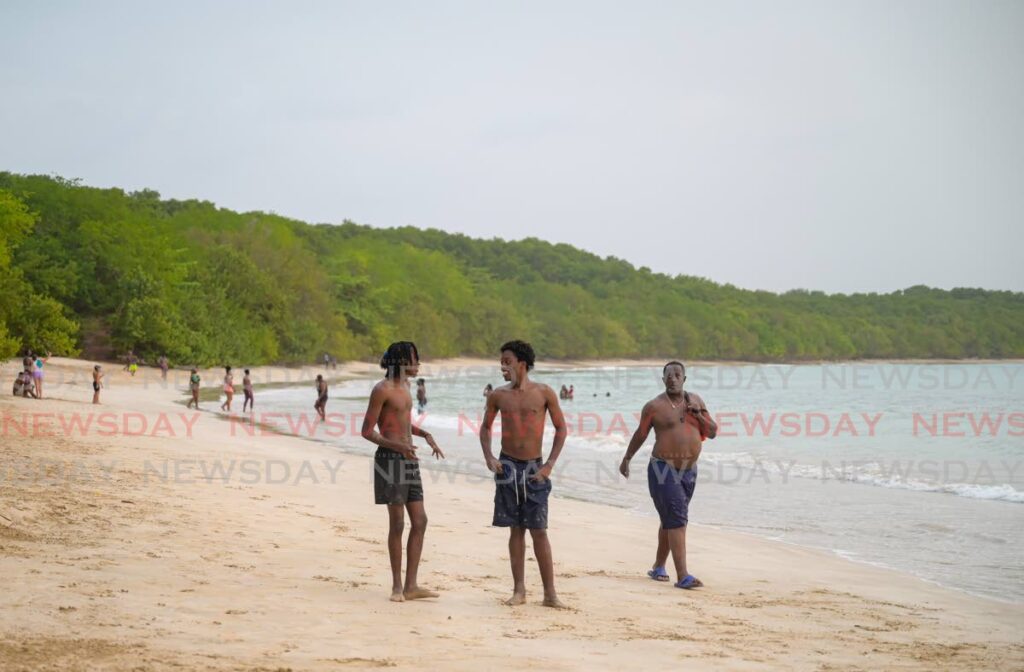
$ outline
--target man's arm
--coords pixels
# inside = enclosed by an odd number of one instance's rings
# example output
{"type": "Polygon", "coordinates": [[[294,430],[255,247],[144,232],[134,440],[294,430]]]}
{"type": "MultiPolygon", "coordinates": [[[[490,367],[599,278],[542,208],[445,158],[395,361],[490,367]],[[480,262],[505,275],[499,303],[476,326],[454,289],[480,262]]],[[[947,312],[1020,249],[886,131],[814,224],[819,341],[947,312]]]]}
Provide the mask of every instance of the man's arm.
{"type": "Polygon", "coordinates": [[[630,461],[646,440],[649,435],[653,422],[653,412],[652,403],[648,402],[643,408],[641,413],[640,422],[630,441],[625,454],[620,465],[620,473],[627,478],[629,477],[629,465],[630,461]]]}
{"type": "Polygon", "coordinates": [[[548,479],[561,452],[567,436],[567,429],[564,417],[553,389],[545,385],[543,389],[543,393],[555,432],[552,447],[547,460],[530,480],[541,481],[548,479]]]}
{"type": "Polygon", "coordinates": [[[440,459],[445,457],[443,453],[434,440],[431,434],[416,424],[412,422],[410,429],[413,435],[424,438],[432,450],[434,457],[440,459]]]}
{"type": "Polygon", "coordinates": [[[495,391],[486,397],[485,406],[485,410],[481,425],[479,434],[480,442],[485,462],[489,470],[497,474],[501,468],[501,463],[493,456],[491,447],[492,437],[492,433],[491,429],[495,418],[498,412],[497,399],[497,395],[495,391]]]}
{"type": "Polygon", "coordinates": [[[364,418],[361,434],[363,438],[381,447],[389,449],[399,453],[408,459],[414,460],[418,459],[415,453],[416,448],[412,444],[387,438],[382,435],[375,429],[386,398],[386,393],[376,386],[371,393],[366,414],[364,418]]]}
{"type": "Polygon", "coordinates": [[[691,403],[689,408],[694,414],[696,418],[701,424],[704,430],[704,435],[710,439],[714,439],[717,435],[717,425],[710,414],[703,399],[698,395],[695,394],[691,396],[691,403]]]}

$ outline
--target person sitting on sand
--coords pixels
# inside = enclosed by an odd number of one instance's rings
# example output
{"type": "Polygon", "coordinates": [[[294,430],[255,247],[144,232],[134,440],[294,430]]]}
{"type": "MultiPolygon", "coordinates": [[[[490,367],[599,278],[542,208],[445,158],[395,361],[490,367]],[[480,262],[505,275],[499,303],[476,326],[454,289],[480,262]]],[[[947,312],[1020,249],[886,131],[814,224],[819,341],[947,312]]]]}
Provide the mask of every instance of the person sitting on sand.
{"type": "Polygon", "coordinates": [[[226,400],[221,407],[222,411],[230,412],[234,393],[232,367],[226,365],[223,386],[223,390],[226,396],[226,400]]]}
{"type": "Polygon", "coordinates": [[[411,423],[412,400],[408,381],[418,373],[419,361],[418,350],[412,342],[392,342],[379,363],[385,371],[385,378],[376,384],[371,393],[362,428],[362,437],[378,446],[374,458],[374,491],[376,504],[387,506],[389,521],[388,548],[392,577],[392,602],[437,597],[438,593],[418,586],[418,571],[427,524],[421,474],[412,435],[422,437],[430,447],[435,458],[442,459],[444,455],[430,433],[411,423]],[[406,511],[412,526],[408,537],[406,573],[404,585],[402,579],[402,539],[406,511]]]}
{"type": "Polygon", "coordinates": [[[246,412],[247,406],[250,411],[253,410],[254,399],[253,390],[249,369],[244,369],[243,386],[244,399],[243,406],[243,412],[246,412]]]}
{"type": "Polygon", "coordinates": [[[186,407],[190,409],[193,405],[199,411],[199,396],[201,379],[196,368],[192,368],[190,373],[189,386],[191,397],[186,407]]]}
{"type": "Polygon", "coordinates": [[[717,425],[711,417],[703,400],[698,395],[683,391],[685,368],[679,361],[671,361],[663,367],[664,392],[645,404],[641,413],[640,424],[631,439],[620,466],[623,477],[629,478],[629,462],[646,440],[653,426],[655,433],[655,442],[648,472],[649,491],[660,518],[655,562],[647,576],[658,581],[670,580],[664,566],[671,549],[677,577],[675,587],[687,589],[703,586],[702,582],[688,572],[686,562],[686,528],[688,524],[688,507],[694,493],[697,475],[697,464],[703,440],[717,436],[717,425]]]}
{"type": "Polygon", "coordinates": [[[480,431],[480,440],[486,465],[495,475],[493,526],[510,528],[508,547],[514,586],[508,605],[523,605],[526,600],[525,575],[525,533],[529,529],[544,590],[544,606],[563,608],[555,589],[552,552],[547,533],[548,521],[548,501],[552,488],[550,476],[567,436],[567,427],[554,390],[550,386],[528,380],[528,371],[534,367],[535,355],[529,343],[515,339],[502,345],[500,362],[503,378],[510,383],[496,389],[488,396],[480,431]],[[552,447],[546,462],[542,462],[542,446],[546,415],[550,415],[555,431],[552,447]],[[491,429],[494,419],[501,413],[501,452],[498,458],[493,457],[491,446],[491,429]]]}
{"type": "Polygon", "coordinates": [[[20,371],[17,376],[13,386],[13,396],[21,396],[23,391],[24,383],[24,371],[20,371]]]}
{"type": "Polygon", "coordinates": [[[104,374],[101,371],[101,365],[95,365],[92,375],[93,380],[92,383],[94,393],[92,403],[95,404],[99,404],[100,392],[102,385],[102,379],[104,374]]]}

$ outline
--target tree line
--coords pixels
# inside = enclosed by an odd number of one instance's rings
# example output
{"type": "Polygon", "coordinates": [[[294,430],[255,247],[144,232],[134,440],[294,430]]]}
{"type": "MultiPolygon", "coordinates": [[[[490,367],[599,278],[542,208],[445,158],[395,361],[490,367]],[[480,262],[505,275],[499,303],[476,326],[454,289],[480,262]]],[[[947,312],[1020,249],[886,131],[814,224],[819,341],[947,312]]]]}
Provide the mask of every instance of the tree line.
{"type": "Polygon", "coordinates": [[[963,288],[948,291],[919,286],[884,294],[830,294],[806,290],[777,293],[747,290],[697,277],[655,273],[622,260],[532,238],[519,241],[483,240],[432,229],[377,229],[352,223],[313,225],[263,212],[237,213],[205,201],[162,199],[157,192],[94,188],[63,178],[0,172],[0,355],[7,358],[22,349],[104,358],[132,349],[150,362],[163,353],[174,362],[204,365],[243,361],[251,364],[312,362],[327,351],[342,360],[376,356],[393,340],[415,339],[425,356],[494,355],[495,346],[512,337],[530,340],[541,358],[671,357],[688,359],[774,361],[874,358],[1007,358],[1024,356],[1024,293],[963,288]]]}

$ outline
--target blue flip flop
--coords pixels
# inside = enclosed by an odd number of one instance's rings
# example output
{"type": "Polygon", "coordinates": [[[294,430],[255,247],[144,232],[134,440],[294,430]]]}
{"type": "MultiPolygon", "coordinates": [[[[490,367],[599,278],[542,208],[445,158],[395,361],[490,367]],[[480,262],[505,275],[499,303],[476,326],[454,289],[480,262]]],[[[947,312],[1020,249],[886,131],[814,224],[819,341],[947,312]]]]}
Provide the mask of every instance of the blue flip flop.
{"type": "Polygon", "coordinates": [[[699,579],[692,575],[689,574],[678,582],[673,585],[677,588],[686,589],[690,589],[703,586],[702,582],[699,579]]]}
{"type": "Polygon", "coordinates": [[[647,574],[652,580],[661,581],[666,581],[670,580],[669,575],[663,566],[662,567],[658,567],[648,571],[647,574]]]}

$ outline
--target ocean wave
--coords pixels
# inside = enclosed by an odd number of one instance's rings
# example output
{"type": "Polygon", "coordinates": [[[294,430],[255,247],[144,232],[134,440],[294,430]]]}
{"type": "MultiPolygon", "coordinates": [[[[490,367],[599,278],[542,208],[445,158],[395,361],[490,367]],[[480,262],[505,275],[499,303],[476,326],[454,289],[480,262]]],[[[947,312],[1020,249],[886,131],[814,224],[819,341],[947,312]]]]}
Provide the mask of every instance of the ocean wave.
{"type": "Polygon", "coordinates": [[[718,466],[732,466],[748,470],[758,470],[771,475],[826,481],[832,480],[888,488],[947,494],[974,499],[1024,503],[1024,492],[1009,484],[945,483],[936,483],[908,477],[891,475],[892,468],[888,473],[876,465],[866,465],[858,468],[839,471],[821,466],[795,463],[790,460],[768,459],[743,452],[731,453],[713,453],[704,452],[701,461],[718,466]]]}

